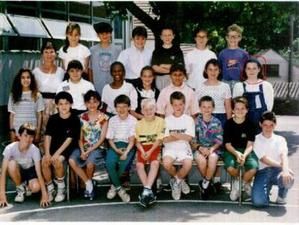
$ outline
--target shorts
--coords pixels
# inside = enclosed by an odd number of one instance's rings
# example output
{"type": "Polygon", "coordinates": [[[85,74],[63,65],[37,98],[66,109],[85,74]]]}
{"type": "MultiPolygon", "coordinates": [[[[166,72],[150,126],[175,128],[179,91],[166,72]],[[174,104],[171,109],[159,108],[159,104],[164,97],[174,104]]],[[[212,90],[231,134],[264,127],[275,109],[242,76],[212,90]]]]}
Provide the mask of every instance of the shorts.
{"type": "Polygon", "coordinates": [[[173,149],[168,149],[164,148],[163,151],[163,158],[167,156],[172,158],[173,159],[178,162],[180,162],[186,159],[188,159],[193,160],[193,156],[192,151],[191,149],[179,149],[181,150],[173,149]]]}
{"type": "MultiPolygon", "coordinates": [[[[161,147],[159,146],[151,153],[153,154],[151,154],[149,159],[145,161],[141,156],[141,153],[138,149],[137,154],[137,162],[142,163],[144,164],[149,163],[153,161],[158,160],[158,157],[160,153],[161,149],[161,147]]],[[[145,150],[146,153],[152,146],[153,145],[151,145],[142,145],[144,150],[145,150]]]]}
{"type": "Polygon", "coordinates": [[[20,168],[21,181],[24,182],[28,183],[29,181],[33,179],[37,179],[38,178],[36,173],[35,166],[33,166],[27,169],[20,168]]]}
{"type": "Polygon", "coordinates": [[[104,150],[100,149],[96,149],[91,152],[86,160],[82,160],[80,157],[81,154],[81,150],[79,149],[75,149],[72,153],[70,157],[70,158],[74,160],[79,167],[84,167],[89,163],[91,163],[97,166],[100,165],[104,165],[105,163],[105,161],[104,150]]]}
{"type": "MultiPolygon", "coordinates": [[[[225,170],[226,169],[230,167],[237,168],[239,167],[239,163],[237,161],[235,156],[226,150],[225,152],[224,150],[223,158],[225,170]]],[[[258,164],[258,159],[254,152],[251,152],[247,157],[244,164],[245,171],[247,171],[253,169],[258,169],[259,165],[258,164]]],[[[242,153],[244,152],[244,149],[236,149],[242,153]]]]}

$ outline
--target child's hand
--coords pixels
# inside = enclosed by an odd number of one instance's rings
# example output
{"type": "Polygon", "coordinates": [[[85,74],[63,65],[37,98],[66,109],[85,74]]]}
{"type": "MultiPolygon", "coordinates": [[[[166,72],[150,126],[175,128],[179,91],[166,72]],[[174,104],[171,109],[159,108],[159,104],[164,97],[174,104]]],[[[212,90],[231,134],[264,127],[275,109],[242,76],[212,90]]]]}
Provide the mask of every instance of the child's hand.
{"type": "Polygon", "coordinates": [[[81,159],[83,160],[87,160],[88,156],[88,153],[86,152],[82,152],[80,156],[81,159]]]}
{"type": "Polygon", "coordinates": [[[210,153],[209,149],[205,147],[200,147],[199,150],[204,157],[208,157],[210,153]]]}
{"type": "Polygon", "coordinates": [[[243,154],[238,151],[236,151],[236,159],[239,164],[240,164],[245,160],[243,158],[243,154]]]}
{"type": "Polygon", "coordinates": [[[44,157],[44,162],[48,167],[51,163],[52,158],[50,154],[46,154],[44,157]]]}
{"type": "Polygon", "coordinates": [[[7,200],[5,195],[1,197],[0,198],[0,208],[3,208],[7,206],[8,204],[7,200]]]}
{"type": "Polygon", "coordinates": [[[42,194],[42,197],[40,203],[40,207],[45,208],[49,206],[50,206],[50,201],[49,203],[48,195],[44,196],[42,194]]]}
{"type": "Polygon", "coordinates": [[[58,160],[60,155],[56,153],[51,157],[52,164],[53,163],[58,160]]]}
{"type": "Polygon", "coordinates": [[[145,160],[149,160],[148,159],[150,156],[151,155],[147,152],[145,152],[142,154],[142,158],[145,160]]]}
{"type": "Polygon", "coordinates": [[[120,155],[120,160],[126,160],[127,158],[127,153],[123,152],[121,156],[120,155]]]}

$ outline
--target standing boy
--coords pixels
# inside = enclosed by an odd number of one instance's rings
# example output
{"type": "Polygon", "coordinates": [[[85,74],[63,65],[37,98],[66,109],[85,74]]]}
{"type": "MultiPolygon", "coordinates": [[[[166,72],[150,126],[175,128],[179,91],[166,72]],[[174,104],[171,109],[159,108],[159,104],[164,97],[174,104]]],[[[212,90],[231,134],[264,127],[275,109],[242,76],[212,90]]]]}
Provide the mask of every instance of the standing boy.
{"type": "Polygon", "coordinates": [[[141,26],[138,26],[133,29],[132,34],[133,44],[134,45],[129,48],[122,51],[119,56],[117,60],[121,62],[125,66],[126,76],[126,81],[133,84],[133,86],[137,86],[141,71],[144,66],[150,65],[151,60],[152,56],[152,51],[146,48],[145,49],[145,45],[147,37],[147,32],[145,27],[141,26]]]}
{"type": "Polygon", "coordinates": [[[276,115],[272,112],[265,112],[262,116],[260,120],[260,125],[262,129],[261,133],[257,135],[254,144],[254,151],[258,158],[260,163],[260,167],[256,174],[254,181],[252,192],[252,202],[254,206],[259,207],[265,207],[269,205],[269,197],[271,189],[273,185],[278,185],[278,196],[276,202],[278,204],[286,204],[286,199],[288,191],[292,186],[294,182],[294,175],[293,171],[289,168],[288,157],[288,150],[286,141],[284,137],[275,134],[274,131],[276,124],[276,115]]]}
{"type": "Polygon", "coordinates": [[[163,154],[163,165],[165,169],[171,177],[170,183],[172,190],[172,196],[174,200],[179,200],[181,196],[182,191],[184,195],[190,193],[190,188],[184,179],[188,174],[192,167],[192,162],[193,156],[190,144],[189,142],[195,137],[195,126],[193,118],[191,116],[184,114],[185,102],[185,96],[180,92],[175,92],[171,93],[170,100],[171,104],[173,108],[173,114],[165,118],[165,135],[163,141],[164,145],[163,154]],[[182,163],[182,167],[177,171],[174,165],[175,162],[179,162],[182,163]]]}
{"type": "Polygon", "coordinates": [[[143,185],[143,192],[139,197],[141,205],[145,207],[151,204],[156,200],[156,195],[155,197],[152,190],[152,186],[157,176],[159,168],[159,162],[158,157],[160,154],[162,140],[164,136],[164,131],[165,127],[164,123],[164,119],[156,116],[155,115],[156,104],[154,99],[144,99],[141,103],[141,109],[144,116],[141,120],[137,122],[136,129],[136,136],[137,158],[137,162],[136,166],[138,175],[143,185]],[[150,169],[147,175],[144,167],[148,162],[150,165],[150,169]]]}
{"type": "Polygon", "coordinates": [[[74,149],[78,148],[78,143],[80,132],[80,121],[78,117],[72,113],[71,109],[73,101],[72,96],[67,92],[59,92],[55,97],[55,103],[58,109],[58,113],[53,115],[50,117],[46,128],[45,137],[44,150],[45,148],[45,154],[42,159],[42,170],[47,186],[48,193],[49,197],[49,202],[53,200],[55,192],[55,188],[52,179],[52,168],[53,166],[55,177],[55,182],[57,185],[57,193],[55,197],[55,202],[62,202],[65,198],[65,184],[64,179],[65,175],[64,166],[64,161],[67,162],[69,157],[74,149]]]}
{"type": "Polygon", "coordinates": [[[110,73],[110,66],[117,58],[120,52],[120,48],[117,48],[115,45],[111,44],[112,30],[113,30],[110,24],[105,22],[101,22],[93,25],[96,32],[101,43],[95,45],[90,48],[91,55],[90,60],[90,69],[89,71],[90,81],[94,83],[95,88],[101,95],[104,86],[112,82],[112,79],[110,73]]]}
{"type": "Polygon", "coordinates": [[[218,58],[221,64],[222,76],[223,81],[229,84],[232,91],[235,84],[235,83],[239,82],[244,66],[246,62],[249,58],[249,54],[244,50],[239,47],[239,44],[242,38],[242,33],[243,31],[241,27],[236,24],[232,24],[234,25],[229,26],[227,30],[226,40],[227,42],[227,48],[221,51],[218,58]]]}
{"type": "Polygon", "coordinates": [[[16,186],[16,194],[14,201],[18,203],[22,203],[28,194],[35,193],[41,191],[41,195],[40,206],[45,207],[49,205],[49,202],[45,185],[44,180],[42,176],[40,163],[41,157],[39,149],[33,144],[33,140],[36,132],[35,128],[29,123],[24,123],[26,124],[21,125],[18,132],[19,134],[19,141],[14,142],[8,145],[4,150],[3,154],[4,158],[2,163],[0,185],[0,207],[4,207],[8,204],[5,193],[6,185],[6,176],[7,172],[12,180],[16,186]]]}

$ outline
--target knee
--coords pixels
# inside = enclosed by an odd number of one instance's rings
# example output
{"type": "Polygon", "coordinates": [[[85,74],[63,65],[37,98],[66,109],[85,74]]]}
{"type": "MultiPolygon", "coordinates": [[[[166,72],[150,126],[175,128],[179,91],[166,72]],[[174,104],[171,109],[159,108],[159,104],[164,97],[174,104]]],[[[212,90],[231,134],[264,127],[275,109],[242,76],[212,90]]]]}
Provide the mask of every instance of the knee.
{"type": "Polygon", "coordinates": [[[77,164],[76,163],[74,159],[70,158],[68,161],[70,166],[73,167],[77,164]]]}
{"type": "Polygon", "coordinates": [[[29,187],[32,193],[36,193],[40,191],[41,187],[40,189],[40,185],[38,181],[35,181],[31,183],[30,182],[29,187]]]}
{"type": "Polygon", "coordinates": [[[167,161],[163,161],[163,166],[166,170],[170,170],[173,166],[173,164],[171,162],[167,161]]]}
{"type": "Polygon", "coordinates": [[[253,194],[252,197],[252,205],[257,208],[260,208],[269,206],[269,201],[266,200],[268,199],[262,198],[259,196],[257,196],[253,194]]]}
{"type": "Polygon", "coordinates": [[[159,166],[159,161],[156,160],[151,162],[151,167],[158,168],[159,166]]]}
{"type": "Polygon", "coordinates": [[[92,163],[87,163],[86,168],[87,170],[91,171],[95,169],[95,165],[92,163]]]}
{"type": "Polygon", "coordinates": [[[137,169],[140,170],[144,169],[144,164],[142,163],[137,163],[136,166],[137,169]]]}

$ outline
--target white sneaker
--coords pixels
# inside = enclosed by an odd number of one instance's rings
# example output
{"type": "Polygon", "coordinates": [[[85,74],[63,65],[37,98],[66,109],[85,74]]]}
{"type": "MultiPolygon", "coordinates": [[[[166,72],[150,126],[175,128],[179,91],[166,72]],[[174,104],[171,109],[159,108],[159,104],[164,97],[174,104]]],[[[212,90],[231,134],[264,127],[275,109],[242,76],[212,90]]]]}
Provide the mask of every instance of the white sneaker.
{"type": "Polygon", "coordinates": [[[14,200],[15,202],[20,203],[24,202],[25,196],[24,198],[25,192],[25,187],[22,185],[20,185],[16,187],[16,191],[17,195],[16,195],[14,200]]]}
{"type": "Polygon", "coordinates": [[[181,196],[182,186],[181,188],[181,183],[182,182],[178,183],[177,182],[173,177],[170,181],[170,185],[172,189],[172,196],[174,200],[179,200],[181,196]]]}
{"type": "Polygon", "coordinates": [[[185,195],[190,193],[190,189],[189,185],[184,181],[186,180],[182,180],[181,183],[181,189],[183,194],[185,194],[185,195]]]}
{"type": "Polygon", "coordinates": [[[239,181],[238,179],[234,179],[232,183],[232,189],[230,194],[230,198],[232,201],[236,201],[240,196],[239,195],[239,181]]]}
{"type": "Polygon", "coordinates": [[[123,202],[130,202],[130,197],[126,192],[124,188],[119,188],[121,189],[117,192],[119,197],[121,198],[123,202]]]}
{"type": "Polygon", "coordinates": [[[65,197],[66,197],[65,194],[65,184],[63,180],[63,182],[59,181],[61,182],[56,182],[57,184],[57,194],[55,198],[55,202],[60,202],[64,201],[65,197]]]}
{"type": "Polygon", "coordinates": [[[252,190],[251,184],[249,183],[244,183],[244,190],[248,196],[251,196],[252,190]]]}
{"type": "Polygon", "coordinates": [[[55,188],[53,183],[51,182],[48,186],[47,184],[47,189],[49,202],[52,202],[54,200],[54,196],[56,193],[55,188]]]}
{"type": "Polygon", "coordinates": [[[284,205],[287,204],[286,199],[287,198],[283,198],[278,196],[276,202],[278,204],[284,205]]]}
{"type": "Polygon", "coordinates": [[[115,198],[116,194],[117,194],[116,189],[114,185],[111,185],[111,186],[107,193],[107,197],[108,199],[112,199],[115,198]]]}
{"type": "Polygon", "coordinates": [[[25,192],[26,197],[28,197],[32,195],[32,192],[26,184],[25,189],[26,194],[25,192]]]}

